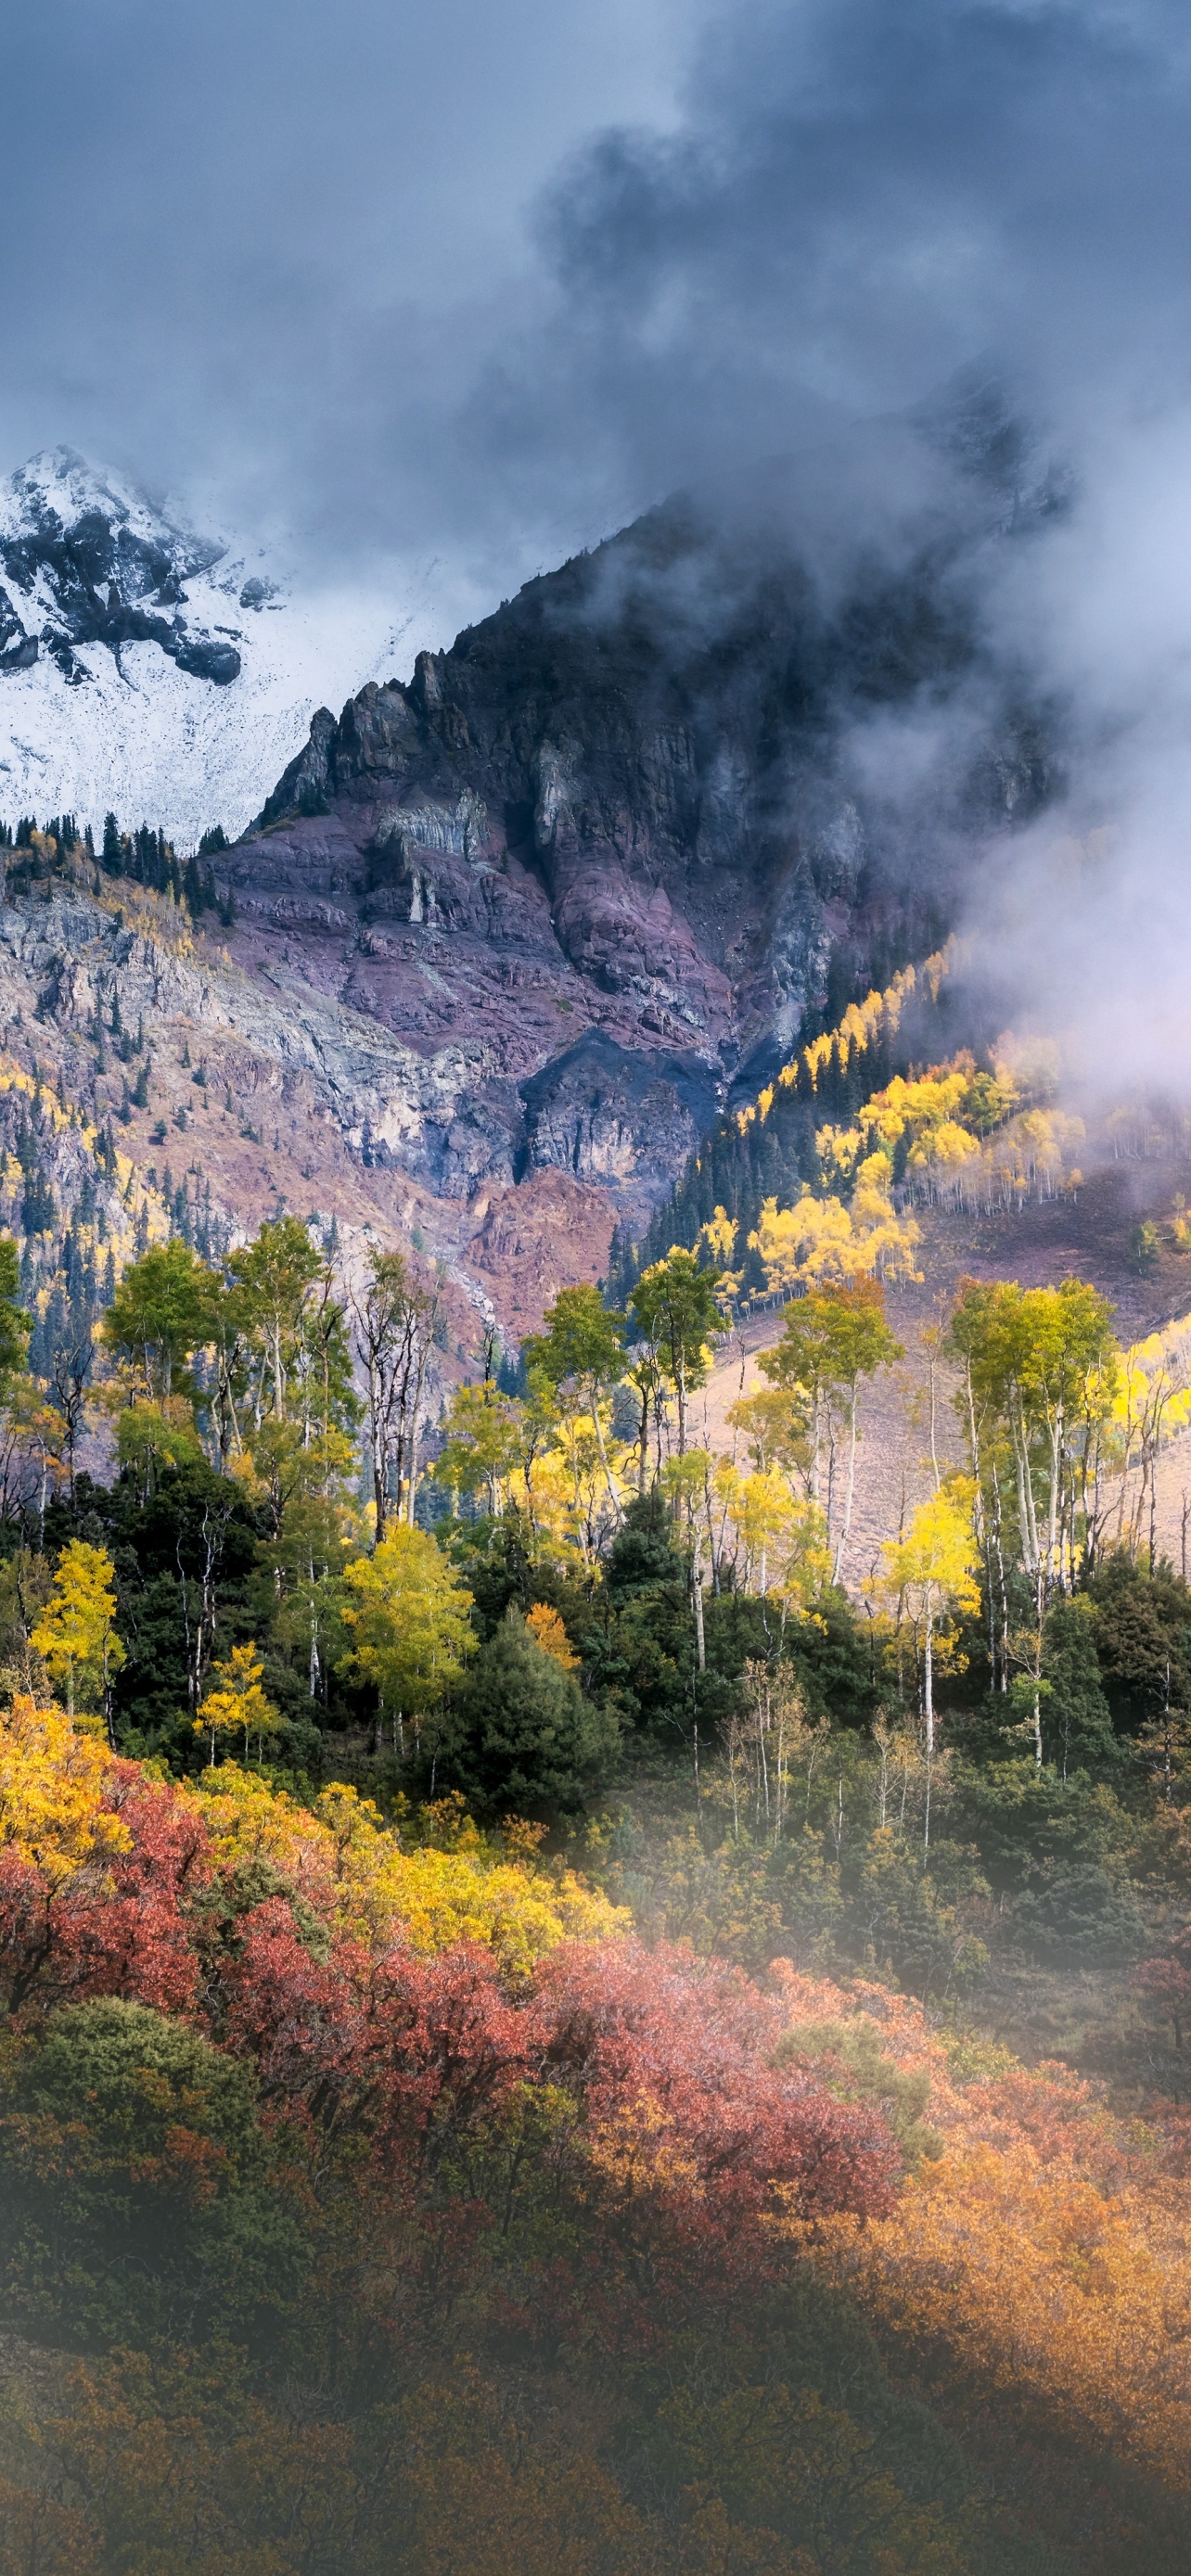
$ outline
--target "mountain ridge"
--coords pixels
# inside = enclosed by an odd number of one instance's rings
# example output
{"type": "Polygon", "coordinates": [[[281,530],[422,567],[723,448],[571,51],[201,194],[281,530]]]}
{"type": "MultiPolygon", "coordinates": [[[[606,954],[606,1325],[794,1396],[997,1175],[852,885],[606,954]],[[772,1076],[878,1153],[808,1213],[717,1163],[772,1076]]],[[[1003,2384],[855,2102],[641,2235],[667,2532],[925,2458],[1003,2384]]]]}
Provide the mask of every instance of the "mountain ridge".
{"type": "MultiPolygon", "coordinates": [[[[607,1275],[612,1236],[637,1241],[718,1119],[854,996],[940,943],[977,854],[1049,794],[1057,757],[1041,718],[984,647],[966,568],[989,523],[929,533],[898,570],[866,560],[829,596],[779,525],[723,525],[681,499],[531,584],[443,652],[420,652],[409,681],[368,681],[335,717],[323,706],[251,827],[214,859],[221,929],[145,884],[131,849],[88,878],[81,851],[13,851],[6,868],[0,1005],[95,1122],[118,1118],[137,1168],[154,1172],[185,1135],[195,1188],[239,1225],[275,1198],[313,1218],[388,1239],[417,1233],[471,1305],[519,1337],[566,1277],[607,1275]],[[910,793],[891,793],[885,769],[925,709],[944,748],[910,793]],[[109,1013],[144,1032],[136,1098],[95,1036],[109,1013]]],[[[186,680],[222,708],[244,687],[186,680]]]]}
{"type": "Polygon", "coordinates": [[[642,1222],[740,1082],[755,1085],[798,1036],[938,939],[949,926],[963,870],[980,838],[1009,830],[1050,792],[1055,758],[1039,717],[989,663],[951,551],[926,550],[899,576],[860,570],[851,590],[826,607],[793,550],[765,531],[723,534],[682,500],[533,583],[443,653],[419,653],[410,683],[367,684],[335,719],[327,708],[225,865],[246,936],[283,939],[290,961],[431,1054],[481,1026],[498,1045],[504,1072],[478,1088],[438,1152],[394,1130],[377,1143],[447,1197],[555,1167],[608,1192],[623,1223],[642,1222]],[[884,722],[912,717],[923,698],[954,716],[951,769],[895,810],[857,754],[884,722]]]}

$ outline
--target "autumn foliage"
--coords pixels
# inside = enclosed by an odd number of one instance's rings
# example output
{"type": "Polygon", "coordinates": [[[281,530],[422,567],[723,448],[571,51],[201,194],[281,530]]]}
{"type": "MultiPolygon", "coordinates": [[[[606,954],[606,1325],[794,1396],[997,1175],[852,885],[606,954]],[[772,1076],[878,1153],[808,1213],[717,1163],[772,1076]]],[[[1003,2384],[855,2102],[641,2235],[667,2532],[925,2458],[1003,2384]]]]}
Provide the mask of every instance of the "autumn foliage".
{"type": "MultiPolygon", "coordinates": [[[[54,2493],[10,2492],[12,2544],[40,2567],[338,2569],[505,2567],[655,2568],[660,2576],[868,2576],[1022,2568],[983,2507],[929,2501],[897,2453],[911,2439],[854,2311],[942,2408],[989,2409],[1032,2460],[1035,2502],[1060,2458],[1050,2529],[1061,2523],[1072,2460],[1110,2455],[1176,2505],[1191,2456],[1191,2136],[1178,2112],[1125,2121],[1091,2083],[940,2038],[917,2005],[874,1983],[829,1984],[777,1962],[762,1985],[724,1962],[632,1938],[626,1918],[511,1828],[504,1849],[484,1844],[450,1801],[431,1841],[407,1847],[350,1788],[329,1788],[308,1808],[230,1764],[191,1786],[160,1779],[25,1699],[0,1726],[0,1969],[9,2014],[0,2099],[6,2313],[50,2342],[78,2345],[48,2437],[66,2468],[54,2493]],[[324,2389],[301,2434],[254,2374],[258,2351],[324,2389]],[[499,2371],[512,2362],[548,2397],[555,2446],[510,2417],[499,2371]],[[795,2359],[797,2337],[845,2336],[833,2400],[795,2359]],[[643,2409],[639,2470],[618,2462],[608,2405],[643,2409]],[[209,2551],[187,2559],[175,2534],[181,2496],[209,2551]],[[402,2553],[386,2556],[401,2497],[402,2553]]],[[[1104,2519],[1128,2549],[1129,2514],[1116,2502],[1104,2519]]]]}
{"type": "Polygon", "coordinates": [[[357,2134],[375,2163],[404,2191],[528,2081],[583,2105],[583,2149],[598,2194],[684,2204],[722,2245],[795,2194],[805,2211],[886,2208],[896,2159],[880,2121],[771,2064],[782,2015],[735,1970],[647,1952],[623,1938],[624,1918],[565,1871],[552,1879],[523,1860],[493,1863],[466,1849],[404,1853],[366,1804],[342,1787],[325,1792],[311,1815],[245,1772],[218,1771],[206,1793],[151,1779],[138,1765],[108,1757],[54,1714],[19,1701],[4,1731],[4,1844],[0,1867],[0,1963],[10,2015],[28,2025],[65,2004],[108,1995],[190,2017],[256,2068],[263,2102],[292,2122],[315,2156],[328,2135],[357,2134]]]}
{"type": "Polygon", "coordinates": [[[894,2331],[927,2374],[956,2373],[1007,2421],[1133,2464],[1179,2490],[1191,2486],[1191,2382],[1185,2352],[1191,2317],[1191,2160],[1186,2116],[1160,2104],[1146,2121],[1114,2115],[1102,2091],[1057,2063],[1030,2071],[1013,2061],[957,2083],[949,2055],[916,2006],[873,1986],[849,1994],[786,1974],[780,1982],[804,2035],[858,2012],[875,2022],[890,2065],[925,2076],[939,2151],[908,2177],[894,2207],[863,2228],[835,2219],[820,2235],[820,2253],[884,2329],[894,2331]]]}

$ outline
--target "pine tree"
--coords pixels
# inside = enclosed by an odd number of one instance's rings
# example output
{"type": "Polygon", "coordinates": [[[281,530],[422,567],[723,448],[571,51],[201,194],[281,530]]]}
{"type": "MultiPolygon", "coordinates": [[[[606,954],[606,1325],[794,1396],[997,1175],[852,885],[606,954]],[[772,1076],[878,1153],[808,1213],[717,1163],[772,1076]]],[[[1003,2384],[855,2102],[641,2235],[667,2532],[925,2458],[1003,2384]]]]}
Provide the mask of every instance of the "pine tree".
{"type": "Polygon", "coordinates": [[[104,818],[102,849],[102,864],[108,874],[117,876],[123,873],[124,853],[117,818],[114,812],[109,811],[104,818]]]}
{"type": "Polygon", "coordinates": [[[469,1796],[499,1812],[571,1811],[578,1810],[610,1769],[619,1746],[616,1716],[605,1706],[587,1700],[571,1672],[539,1645],[519,1612],[512,1607],[490,1641],[481,1650],[452,1720],[441,1763],[469,1796]]]}

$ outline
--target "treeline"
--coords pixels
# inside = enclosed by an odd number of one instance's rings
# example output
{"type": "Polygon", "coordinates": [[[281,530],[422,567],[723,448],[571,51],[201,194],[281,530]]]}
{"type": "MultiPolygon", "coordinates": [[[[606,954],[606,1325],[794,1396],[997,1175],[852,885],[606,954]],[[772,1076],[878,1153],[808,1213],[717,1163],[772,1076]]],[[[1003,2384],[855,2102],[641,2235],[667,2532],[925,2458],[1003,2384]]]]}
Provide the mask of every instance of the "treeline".
{"type": "Polygon", "coordinates": [[[79,1234],[65,1264],[54,1372],[11,1380],[0,1660],[41,1695],[51,1681],[122,1750],[188,1773],[238,1759],[299,1787],[349,1777],[388,1808],[456,1792],[481,1819],[519,1811],[561,1834],[653,1777],[683,1823],[665,1861],[628,1831],[605,1855],[640,1914],[760,1966],[778,1945],[801,1957],[883,1961],[923,1996],[969,1991],[1008,1943],[1045,1958],[1139,1955],[1191,1835],[1191,1604],[1184,1579],[1156,1561],[1145,1511],[1118,1511],[1118,1470],[1151,1472],[1162,1415],[1113,1341],[1108,1308],[1089,1290],[965,1289],[937,1345],[931,1490],[865,1566],[855,1564],[852,1513],[866,1390],[901,1354],[875,1277],[816,1287],[790,1305],[759,1390],[730,1407],[722,1447],[707,1443],[699,1413],[724,1291],[716,1273],[680,1250],[642,1275],[626,1313],[586,1286],[563,1291],[523,1355],[523,1394],[503,1388],[491,1339],[470,1382],[448,1381],[441,1283],[410,1255],[379,1254],[348,1284],[296,1219],[278,1218],[247,1244],[207,1259],[178,1235],[130,1260],[110,1296],[79,1234]],[[80,1464],[87,1439],[111,1450],[108,1482],[80,1464]]]}
{"type": "Polygon", "coordinates": [[[167,894],[197,922],[205,912],[214,912],[226,928],[234,925],[235,907],[231,889],[220,894],[211,861],[230,846],[222,825],[203,833],[196,852],[182,860],[165,832],[143,823],[133,830],[123,830],[114,811],[105,815],[99,852],[89,822],[81,831],[73,814],[55,815],[39,828],[35,816],[22,816],[13,827],[0,822],[0,849],[11,853],[5,873],[15,888],[40,874],[51,874],[68,860],[93,871],[96,892],[103,878],[125,879],[159,894],[167,894]]]}

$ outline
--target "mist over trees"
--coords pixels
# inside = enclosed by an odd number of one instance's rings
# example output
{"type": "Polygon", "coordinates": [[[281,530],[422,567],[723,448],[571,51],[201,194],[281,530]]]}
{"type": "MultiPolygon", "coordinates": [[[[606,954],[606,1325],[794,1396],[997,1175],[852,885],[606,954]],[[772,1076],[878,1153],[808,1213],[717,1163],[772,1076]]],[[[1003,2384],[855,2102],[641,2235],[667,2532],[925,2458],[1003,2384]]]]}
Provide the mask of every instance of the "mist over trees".
{"type": "MultiPolygon", "coordinates": [[[[1072,1135],[1037,1075],[969,1053],[870,1085],[842,1118],[839,1029],[798,1059],[813,1111],[807,1167],[755,1204],[749,1238],[722,1200],[683,1241],[636,1260],[628,1292],[567,1284],[518,1351],[451,1348],[444,1277],[417,1242],[358,1250],[284,1212],[240,1238],[136,1180],[110,1139],[28,1076],[0,1101],[13,1129],[0,1251],[0,1988],[7,2018],[0,2078],[0,2311],[22,2354],[50,2354],[56,2391],[42,2465],[0,2460],[14,2567],[181,2570],[237,2551],[289,2571],[508,2564],[692,2570],[1119,2571],[1139,2553],[1173,2576],[1186,2548],[1181,2207],[1191,1798],[1191,1591],[1156,1546],[1156,1469],[1191,1400],[1178,1330],[1123,1348],[1111,1304],[1087,1283],[963,1279],[912,1344],[895,1286],[931,1260],[931,1209],[1078,1187],[1072,1135]],[[861,1551],[857,1474],[877,1401],[915,1403],[920,1485],[861,1551]],[[1034,2062],[1069,1992],[1105,1995],[1095,2074],[1034,2062]],[[1072,2274],[1070,2243],[1112,2245],[1112,2258],[1072,2274]],[[751,1381],[741,1332],[766,1319],[751,1381]]],[[[891,1008],[878,994],[842,1035],[863,1061],[891,1008]]],[[[739,1115],[742,1137],[774,1116],[780,1079],[739,1115]]]]}

